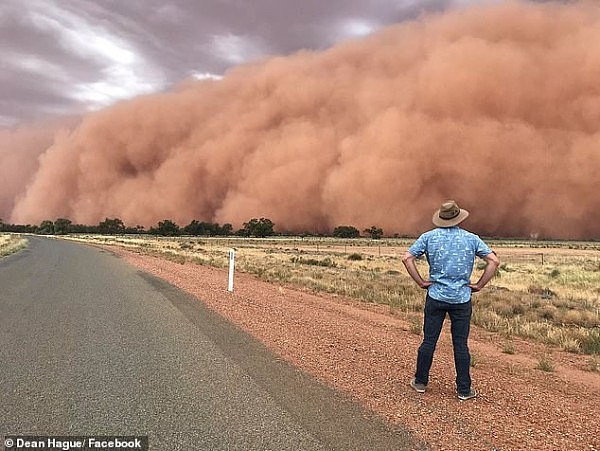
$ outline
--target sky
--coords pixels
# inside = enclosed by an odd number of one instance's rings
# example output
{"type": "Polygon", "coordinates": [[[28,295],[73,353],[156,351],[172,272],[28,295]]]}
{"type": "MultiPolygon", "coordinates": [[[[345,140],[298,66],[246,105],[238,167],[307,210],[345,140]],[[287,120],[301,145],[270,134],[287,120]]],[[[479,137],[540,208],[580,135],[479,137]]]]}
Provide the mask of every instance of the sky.
{"type": "Polygon", "coordinates": [[[506,236],[587,239],[600,237],[599,189],[600,183],[600,8],[595,0],[552,2],[521,0],[433,0],[414,2],[395,0],[309,0],[301,2],[219,0],[161,4],[152,0],[111,1],[3,0],[0,5],[0,218],[19,224],[38,224],[45,219],[68,218],[77,223],[95,224],[107,217],[118,217],[129,225],[151,226],[168,217],[182,226],[194,219],[240,226],[250,218],[269,217],[280,231],[327,231],[346,223],[362,229],[375,225],[390,234],[416,235],[430,226],[431,212],[448,198],[472,212],[467,229],[485,236],[506,236]]]}
{"type": "Polygon", "coordinates": [[[467,0],[284,0],[179,0],[167,2],[156,0],[1,0],[0,10],[0,128],[10,128],[20,124],[43,121],[53,117],[80,114],[107,106],[119,100],[169,89],[188,78],[219,78],[231,67],[275,55],[288,55],[302,49],[322,50],[342,41],[363,37],[391,24],[415,18],[423,13],[441,11],[483,1],[467,0]]]}

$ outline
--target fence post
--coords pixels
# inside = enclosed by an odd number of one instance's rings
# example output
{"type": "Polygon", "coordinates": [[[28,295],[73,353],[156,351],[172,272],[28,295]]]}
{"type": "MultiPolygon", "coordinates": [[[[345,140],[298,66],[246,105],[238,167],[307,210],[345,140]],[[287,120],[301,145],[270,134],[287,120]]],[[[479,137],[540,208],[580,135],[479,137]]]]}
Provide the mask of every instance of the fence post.
{"type": "Polygon", "coordinates": [[[233,248],[229,250],[229,267],[228,286],[228,290],[229,292],[233,292],[234,269],[235,263],[235,248],[234,250],[233,248]]]}

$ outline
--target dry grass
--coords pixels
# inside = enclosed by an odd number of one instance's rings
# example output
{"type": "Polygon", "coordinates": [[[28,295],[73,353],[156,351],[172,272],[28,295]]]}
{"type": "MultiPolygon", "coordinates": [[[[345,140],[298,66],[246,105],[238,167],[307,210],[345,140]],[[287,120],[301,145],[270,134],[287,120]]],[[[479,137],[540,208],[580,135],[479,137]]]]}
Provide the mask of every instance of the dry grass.
{"type": "MultiPolygon", "coordinates": [[[[388,305],[391,312],[412,317],[422,311],[423,293],[405,273],[400,258],[412,241],[400,239],[378,240],[353,240],[284,238],[270,239],[177,237],[163,238],[140,236],[74,236],[70,239],[122,246],[182,263],[189,262],[220,267],[228,265],[228,248],[237,248],[236,270],[253,274],[267,281],[292,285],[311,290],[347,296],[367,302],[388,305]]],[[[490,243],[504,262],[487,289],[475,296],[473,323],[487,330],[500,333],[506,337],[519,336],[554,345],[571,352],[600,355],[600,243],[553,243],[499,241],[490,243]]],[[[427,263],[421,260],[418,265],[423,275],[427,273],[427,263]]],[[[478,265],[473,280],[478,278],[483,265],[478,265]]]]}
{"type": "Polygon", "coordinates": [[[503,347],[502,351],[503,353],[512,355],[515,354],[515,347],[513,343],[509,341],[506,341],[503,347]]]}
{"type": "Polygon", "coordinates": [[[544,355],[538,360],[538,364],[537,368],[543,371],[548,372],[553,372],[554,370],[554,365],[551,359],[546,355],[544,355]]]}
{"type": "Polygon", "coordinates": [[[7,234],[0,234],[0,257],[3,257],[18,251],[22,249],[27,246],[27,239],[23,238],[19,235],[7,234]]]}

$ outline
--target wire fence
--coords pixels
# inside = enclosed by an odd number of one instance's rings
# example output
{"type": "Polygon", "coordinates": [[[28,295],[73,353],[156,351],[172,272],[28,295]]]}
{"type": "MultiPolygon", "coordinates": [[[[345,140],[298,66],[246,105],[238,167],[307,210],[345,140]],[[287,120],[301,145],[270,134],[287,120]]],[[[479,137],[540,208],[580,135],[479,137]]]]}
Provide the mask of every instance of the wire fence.
{"type": "MultiPolygon", "coordinates": [[[[341,255],[360,254],[364,256],[371,256],[393,258],[400,258],[415,240],[410,238],[400,238],[376,240],[363,238],[353,239],[347,239],[324,237],[278,237],[258,238],[236,237],[171,237],[163,239],[168,240],[195,242],[204,245],[228,248],[266,250],[270,252],[280,252],[300,254],[341,255]]],[[[510,264],[524,264],[543,265],[564,263],[565,261],[579,258],[594,262],[596,266],[600,268],[600,246],[596,243],[575,242],[571,243],[532,243],[500,241],[492,241],[489,246],[495,250],[503,263],[510,264]]]]}

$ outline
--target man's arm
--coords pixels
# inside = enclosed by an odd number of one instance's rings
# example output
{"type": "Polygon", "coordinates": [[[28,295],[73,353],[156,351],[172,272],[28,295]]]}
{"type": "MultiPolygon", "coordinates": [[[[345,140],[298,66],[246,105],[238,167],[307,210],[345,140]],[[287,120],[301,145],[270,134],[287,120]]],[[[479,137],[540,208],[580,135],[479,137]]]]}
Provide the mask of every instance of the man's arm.
{"type": "Polygon", "coordinates": [[[432,282],[423,280],[423,279],[418,270],[415,263],[416,257],[411,254],[410,252],[406,252],[402,257],[402,261],[407,270],[409,274],[413,279],[421,288],[425,289],[432,285],[432,282]]]}
{"type": "Polygon", "coordinates": [[[477,283],[468,285],[473,292],[478,292],[491,280],[500,264],[500,261],[494,252],[493,252],[482,258],[487,262],[487,264],[484,271],[477,283]]]}

